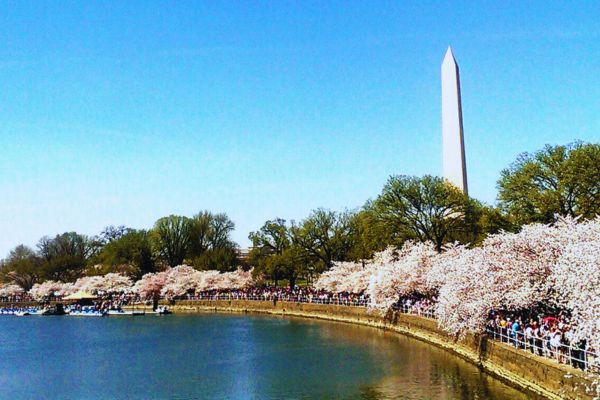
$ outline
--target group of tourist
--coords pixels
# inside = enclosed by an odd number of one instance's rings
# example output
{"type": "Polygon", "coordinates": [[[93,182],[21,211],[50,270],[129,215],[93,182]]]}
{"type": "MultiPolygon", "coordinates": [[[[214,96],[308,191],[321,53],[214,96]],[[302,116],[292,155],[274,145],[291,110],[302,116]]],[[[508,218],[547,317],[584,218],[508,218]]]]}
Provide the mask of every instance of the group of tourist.
{"type": "Polygon", "coordinates": [[[25,292],[20,292],[22,293],[16,293],[8,295],[0,295],[0,303],[14,303],[33,302],[34,300],[29,293],[25,292]]]}
{"type": "Polygon", "coordinates": [[[493,312],[490,316],[486,328],[488,335],[493,338],[513,345],[518,348],[524,349],[538,355],[555,359],[559,363],[569,364],[576,368],[583,369],[588,369],[588,349],[586,340],[575,340],[573,335],[572,328],[566,315],[561,313],[557,317],[540,314],[533,316],[529,315],[509,314],[493,312]]]}
{"type": "Polygon", "coordinates": [[[435,318],[435,302],[429,299],[421,299],[413,297],[408,297],[399,299],[391,308],[395,310],[403,313],[410,314],[432,318],[435,318]]]}
{"type": "Polygon", "coordinates": [[[333,293],[315,289],[310,287],[299,287],[297,286],[292,289],[287,287],[264,286],[266,287],[254,287],[245,289],[231,290],[217,290],[205,291],[194,294],[187,295],[186,298],[190,300],[242,300],[283,301],[322,304],[328,304],[352,306],[367,306],[369,300],[367,294],[339,293],[333,293]]]}

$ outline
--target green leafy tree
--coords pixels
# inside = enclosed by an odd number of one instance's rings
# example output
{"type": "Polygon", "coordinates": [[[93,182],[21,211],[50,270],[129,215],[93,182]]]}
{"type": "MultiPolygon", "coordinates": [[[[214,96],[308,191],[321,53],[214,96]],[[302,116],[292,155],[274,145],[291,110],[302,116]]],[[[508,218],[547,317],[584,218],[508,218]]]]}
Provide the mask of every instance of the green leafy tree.
{"type": "Polygon", "coordinates": [[[318,209],[313,212],[297,226],[292,226],[291,231],[292,242],[302,250],[307,258],[312,260],[312,262],[316,267],[318,272],[331,268],[334,261],[345,261],[350,259],[350,253],[355,244],[357,238],[355,230],[356,226],[352,221],[353,214],[350,212],[336,212],[322,209],[318,209]]]}
{"type": "Polygon", "coordinates": [[[208,211],[202,211],[193,217],[190,222],[190,249],[188,256],[195,267],[202,269],[214,269],[222,271],[227,271],[235,268],[238,263],[238,246],[231,238],[235,225],[226,214],[222,213],[214,214],[208,211]]]}
{"type": "Polygon", "coordinates": [[[171,267],[174,267],[183,264],[185,258],[190,250],[192,241],[191,236],[191,228],[192,224],[189,218],[183,216],[169,215],[171,216],[161,218],[157,220],[152,231],[153,246],[163,263],[171,267]]]}
{"type": "Polygon", "coordinates": [[[209,238],[209,243],[213,249],[224,248],[230,247],[232,242],[230,236],[235,228],[235,224],[229,218],[226,214],[222,213],[218,213],[213,216],[209,238]]]}
{"type": "Polygon", "coordinates": [[[192,264],[195,268],[205,270],[217,270],[221,272],[225,272],[235,270],[239,264],[237,246],[232,242],[229,246],[214,249],[210,249],[206,251],[192,260],[192,264]]]}
{"type": "Polygon", "coordinates": [[[351,216],[352,231],[354,235],[352,242],[352,246],[347,255],[349,259],[356,261],[365,261],[372,258],[375,252],[384,250],[387,246],[395,244],[392,239],[392,233],[387,228],[385,224],[378,223],[377,219],[373,212],[367,207],[351,216]]]}
{"type": "Polygon", "coordinates": [[[214,217],[212,213],[208,211],[203,211],[193,216],[190,226],[190,237],[191,235],[190,252],[192,257],[200,256],[211,248],[211,240],[213,225],[213,221],[214,217]]]}
{"type": "Polygon", "coordinates": [[[477,218],[473,215],[478,207],[461,190],[441,178],[427,175],[421,178],[401,175],[390,177],[380,194],[368,207],[379,223],[383,224],[386,231],[392,234],[390,241],[398,244],[408,239],[433,242],[439,252],[446,242],[457,240],[464,235],[471,236],[472,227],[477,218]]]}
{"type": "Polygon", "coordinates": [[[514,163],[502,171],[498,186],[498,198],[501,209],[510,215],[518,225],[534,222],[548,223],[555,220],[555,215],[590,218],[600,214],[600,181],[598,177],[600,169],[600,144],[591,144],[576,143],[560,146],[547,146],[543,149],[532,154],[526,153],[521,154],[514,163]]]}
{"type": "Polygon", "coordinates": [[[66,232],[53,238],[45,237],[41,238],[37,245],[39,255],[42,260],[41,269],[41,278],[63,281],[71,281],[81,276],[85,268],[87,260],[91,253],[90,241],[86,236],[78,234],[75,232],[66,232]]]}
{"type": "Polygon", "coordinates": [[[133,277],[138,278],[147,273],[156,271],[155,261],[153,255],[149,232],[142,230],[127,229],[127,231],[121,235],[112,238],[103,247],[97,257],[94,257],[94,263],[98,263],[102,265],[102,269],[93,273],[104,274],[110,272],[115,272],[124,273],[133,277]]]}
{"type": "Polygon", "coordinates": [[[12,282],[20,286],[25,290],[29,290],[34,284],[40,280],[41,268],[41,260],[30,247],[19,245],[10,251],[9,255],[2,263],[0,267],[0,277],[3,281],[12,282]]]}
{"type": "Polygon", "coordinates": [[[480,235],[474,244],[480,244],[485,237],[490,234],[496,234],[502,231],[511,232],[515,232],[518,228],[512,221],[509,215],[505,214],[497,207],[491,207],[483,204],[477,223],[479,227],[480,235]]]}
{"type": "Polygon", "coordinates": [[[250,233],[249,238],[253,242],[253,247],[249,255],[249,263],[255,266],[255,273],[258,275],[263,275],[275,281],[275,285],[280,280],[287,279],[289,283],[290,287],[294,287],[299,276],[306,273],[307,263],[301,248],[294,244],[291,234],[291,228],[284,219],[277,218],[266,222],[258,231],[250,233]]]}

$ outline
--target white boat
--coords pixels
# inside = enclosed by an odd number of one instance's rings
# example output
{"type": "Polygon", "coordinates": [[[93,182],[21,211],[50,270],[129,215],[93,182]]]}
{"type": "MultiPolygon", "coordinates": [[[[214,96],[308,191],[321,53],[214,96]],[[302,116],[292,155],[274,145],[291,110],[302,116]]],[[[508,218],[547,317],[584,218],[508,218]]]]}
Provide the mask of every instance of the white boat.
{"type": "Polygon", "coordinates": [[[94,317],[102,317],[107,315],[105,311],[101,311],[97,310],[93,307],[89,306],[90,307],[86,306],[80,309],[71,309],[68,315],[73,316],[94,317]]]}
{"type": "Polygon", "coordinates": [[[165,315],[172,314],[172,311],[167,308],[169,307],[163,306],[159,307],[158,307],[155,312],[158,315],[165,315]]]}
{"type": "Polygon", "coordinates": [[[96,311],[77,311],[73,310],[67,315],[72,316],[93,317],[102,317],[106,316],[106,312],[96,311]]]}
{"type": "Polygon", "coordinates": [[[27,311],[17,311],[13,314],[16,316],[22,317],[23,316],[27,316],[31,314],[27,311]]]}
{"type": "Polygon", "coordinates": [[[126,311],[122,309],[119,309],[115,310],[110,310],[107,312],[108,316],[138,316],[145,315],[145,311],[137,311],[133,310],[129,311],[130,310],[126,311]]]}

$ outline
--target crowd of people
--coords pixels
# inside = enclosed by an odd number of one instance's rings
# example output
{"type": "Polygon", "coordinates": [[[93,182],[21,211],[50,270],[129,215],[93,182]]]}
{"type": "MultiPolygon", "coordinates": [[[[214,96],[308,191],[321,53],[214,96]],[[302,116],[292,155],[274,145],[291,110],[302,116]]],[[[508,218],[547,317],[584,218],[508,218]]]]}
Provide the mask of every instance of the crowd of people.
{"type": "Polygon", "coordinates": [[[264,286],[266,287],[254,287],[246,289],[232,290],[218,290],[206,291],[194,294],[187,295],[186,298],[190,300],[240,300],[283,301],[322,304],[327,304],[351,306],[367,306],[369,300],[367,294],[339,293],[333,293],[315,289],[310,287],[299,287],[297,286],[292,289],[287,287],[264,286]]]}
{"type": "Polygon", "coordinates": [[[413,297],[406,297],[398,300],[392,307],[395,310],[403,313],[427,317],[431,318],[435,318],[435,302],[429,299],[421,299],[413,297]]]}
{"type": "Polygon", "coordinates": [[[589,349],[586,340],[575,340],[573,334],[571,325],[566,315],[561,312],[558,316],[538,315],[524,315],[492,312],[486,327],[487,334],[494,339],[511,344],[517,348],[523,349],[537,355],[555,359],[558,363],[569,364],[576,368],[587,370],[591,367],[598,368],[595,353],[589,349]]]}
{"type": "Polygon", "coordinates": [[[29,293],[25,292],[15,294],[7,295],[0,295],[0,303],[14,303],[33,302],[34,300],[29,293]]]}

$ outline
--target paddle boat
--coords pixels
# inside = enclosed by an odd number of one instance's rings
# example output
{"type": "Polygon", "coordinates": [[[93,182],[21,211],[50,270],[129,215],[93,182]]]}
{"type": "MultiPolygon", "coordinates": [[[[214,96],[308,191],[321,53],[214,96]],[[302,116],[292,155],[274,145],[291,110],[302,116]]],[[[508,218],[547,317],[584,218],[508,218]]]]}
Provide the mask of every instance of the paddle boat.
{"type": "Polygon", "coordinates": [[[159,306],[155,311],[156,314],[159,315],[165,315],[172,314],[172,311],[166,306],[159,306]]]}
{"type": "Polygon", "coordinates": [[[7,315],[22,316],[26,316],[31,314],[31,312],[29,308],[12,307],[10,308],[0,308],[0,315],[7,315]]]}
{"type": "Polygon", "coordinates": [[[145,315],[145,311],[128,310],[124,310],[120,307],[117,308],[108,310],[107,315],[110,316],[140,316],[145,315]]]}
{"type": "Polygon", "coordinates": [[[71,316],[95,317],[102,317],[107,315],[106,311],[97,310],[93,307],[89,306],[91,307],[83,307],[80,309],[71,309],[68,315],[71,316]]]}
{"type": "Polygon", "coordinates": [[[60,315],[65,315],[67,312],[63,306],[62,304],[58,304],[51,306],[47,306],[35,312],[35,315],[49,316],[60,315]]]}

